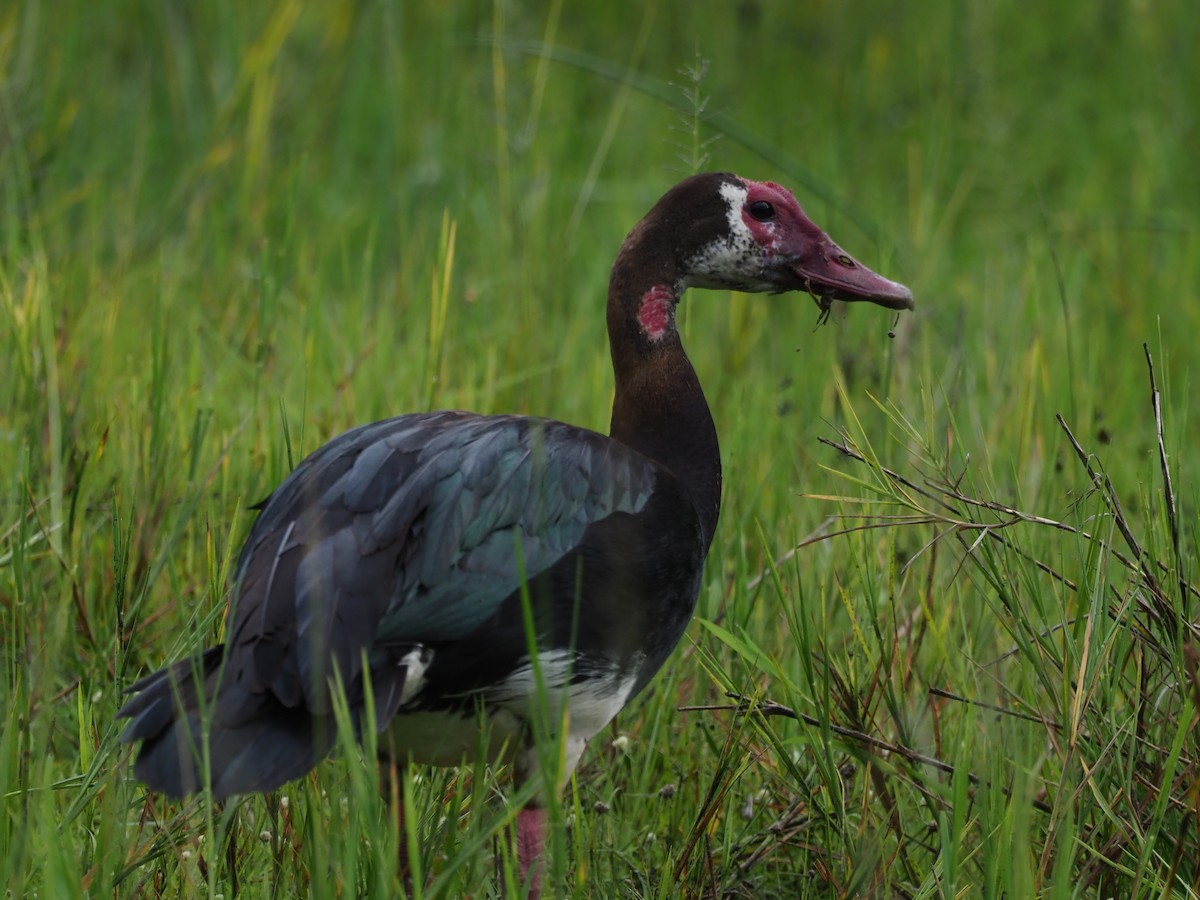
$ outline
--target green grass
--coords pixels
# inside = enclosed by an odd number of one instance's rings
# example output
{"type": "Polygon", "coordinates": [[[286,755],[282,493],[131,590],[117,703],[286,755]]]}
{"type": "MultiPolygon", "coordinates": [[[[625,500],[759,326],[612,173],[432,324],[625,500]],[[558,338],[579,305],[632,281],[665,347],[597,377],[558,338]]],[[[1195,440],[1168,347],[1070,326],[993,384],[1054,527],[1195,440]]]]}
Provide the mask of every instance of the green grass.
{"type": "Polygon", "coordinates": [[[150,797],[134,781],[113,715],[133,678],[219,638],[230,566],[259,501],[304,454],[353,423],[439,406],[543,414],[604,430],[612,391],[602,311],[608,268],[624,233],[671,183],[701,164],[789,184],[818,223],[866,264],[913,287],[919,306],[899,319],[862,307],[818,330],[809,298],[696,294],[685,300],[684,336],[715,413],[726,465],[724,510],[693,628],[660,677],[591,747],[552,822],[552,896],[1194,896],[1200,893],[1200,678],[1197,674],[1198,421],[1191,398],[1200,316],[1200,23],[1189,3],[932,4],[652,4],[622,11],[563,4],[150,3],[15,2],[0,9],[0,885],[10,896],[354,896],[489,897],[516,893],[507,835],[516,795],[506,772],[478,768],[397,772],[406,825],[398,831],[374,770],[353,746],[278,793],[223,806],[150,797]],[[1144,343],[1153,359],[1172,494],[1166,492],[1144,343]],[[394,862],[403,844],[414,877],[402,886],[394,862]]]}

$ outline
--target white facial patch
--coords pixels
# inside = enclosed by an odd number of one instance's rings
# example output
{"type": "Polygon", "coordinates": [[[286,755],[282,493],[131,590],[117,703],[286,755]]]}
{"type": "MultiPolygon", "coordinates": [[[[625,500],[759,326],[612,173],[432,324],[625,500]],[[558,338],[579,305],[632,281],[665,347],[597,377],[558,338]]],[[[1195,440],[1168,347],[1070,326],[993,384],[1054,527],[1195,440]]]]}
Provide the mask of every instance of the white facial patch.
{"type": "Polygon", "coordinates": [[[739,231],[744,233],[746,240],[752,241],[753,237],[744,220],[742,212],[748,198],[748,188],[731,182],[725,182],[721,185],[720,194],[726,202],[727,210],[727,220],[729,224],[730,233],[736,235],[739,231]]]}
{"type": "MultiPolygon", "coordinates": [[[[748,197],[748,189],[743,185],[733,182],[723,182],[719,191],[727,206],[727,232],[703,247],[687,261],[687,284],[701,288],[764,291],[771,289],[772,284],[761,276],[761,264],[764,254],[764,248],[744,220],[742,212],[748,197]]],[[[767,223],[768,230],[773,230],[773,223],[767,223]]]]}

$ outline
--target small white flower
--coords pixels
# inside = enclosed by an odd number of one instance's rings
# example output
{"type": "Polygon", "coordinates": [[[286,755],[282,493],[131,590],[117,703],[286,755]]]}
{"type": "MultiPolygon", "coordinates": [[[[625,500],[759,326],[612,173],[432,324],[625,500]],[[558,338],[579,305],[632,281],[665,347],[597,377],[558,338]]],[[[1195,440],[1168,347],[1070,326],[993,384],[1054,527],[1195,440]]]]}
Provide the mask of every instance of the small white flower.
{"type": "Polygon", "coordinates": [[[272,839],[272,833],[268,830],[262,830],[259,835],[259,839],[264,843],[270,843],[272,839]]]}
{"type": "Polygon", "coordinates": [[[620,753],[624,753],[627,752],[630,742],[629,736],[623,734],[618,736],[611,741],[611,745],[613,749],[620,753]]]}
{"type": "Polygon", "coordinates": [[[283,809],[288,809],[290,804],[290,798],[286,795],[282,795],[279,800],[280,806],[283,809]]]}

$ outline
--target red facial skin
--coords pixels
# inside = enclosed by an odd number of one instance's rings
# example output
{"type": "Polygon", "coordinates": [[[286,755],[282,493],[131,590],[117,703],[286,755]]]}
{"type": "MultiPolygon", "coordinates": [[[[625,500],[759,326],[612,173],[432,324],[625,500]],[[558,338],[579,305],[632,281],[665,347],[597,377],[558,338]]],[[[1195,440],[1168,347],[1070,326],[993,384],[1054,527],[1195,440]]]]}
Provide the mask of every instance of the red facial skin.
{"type": "Polygon", "coordinates": [[[667,329],[673,316],[674,306],[678,299],[676,292],[666,285],[655,285],[643,295],[638,312],[638,321],[644,334],[652,340],[658,340],[667,329]]]}
{"type": "Polygon", "coordinates": [[[791,289],[807,290],[819,297],[846,300],[868,300],[893,309],[911,309],[913,305],[912,293],[904,286],[878,275],[852,258],[809,219],[790,191],[772,182],[745,181],[748,193],[741,212],[743,222],[768,256],[785,257],[797,282],[791,289]],[[769,219],[761,220],[751,213],[758,202],[770,203],[773,214],[769,219]]]}
{"type": "Polygon", "coordinates": [[[882,277],[854,260],[808,218],[791,192],[773,182],[754,182],[728,175],[716,185],[725,209],[714,217],[711,202],[695,220],[704,228],[711,229],[713,236],[683,260],[678,281],[656,283],[642,293],[635,311],[639,331],[653,343],[674,329],[674,308],[687,287],[778,293],[793,291],[809,292],[826,314],[833,299],[869,301],[893,309],[913,308],[912,294],[906,287],[882,277]]]}

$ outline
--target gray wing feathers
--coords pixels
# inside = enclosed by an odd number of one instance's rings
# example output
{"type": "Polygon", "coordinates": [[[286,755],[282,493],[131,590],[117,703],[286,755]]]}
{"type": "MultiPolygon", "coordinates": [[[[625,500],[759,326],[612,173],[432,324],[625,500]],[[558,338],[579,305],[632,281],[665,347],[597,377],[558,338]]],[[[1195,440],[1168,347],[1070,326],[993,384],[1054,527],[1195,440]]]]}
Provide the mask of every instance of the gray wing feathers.
{"type": "Polygon", "coordinates": [[[616,512],[638,512],[647,501],[656,478],[654,463],[596,433],[538,419],[438,413],[403,417],[360,428],[330,442],[303,462],[270,499],[240,560],[230,659],[243,686],[269,689],[287,706],[303,700],[310,709],[323,711],[328,701],[324,686],[334,664],[348,684],[360,677],[363,652],[463,637],[482,624],[521,583],[520,558],[527,578],[550,566],[576,545],[589,525],[616,512]]]}
{"type": "Polygon", "coordinates": [[[226,644],[145,678],[118,715],[131,720],[121,739],[144,742],[136,764],[139,776],[154,788],[179,796],[202,786],[200,740],[206,734],[214,797],[273,788],[309,770],[333,746],[328,680],[337,670],[359,714],[365,701],[362,667],[369,664],[378,725],[386,724],[409,694],[410,663],[420,672],[437,651],[427,646],[469,636],[519,587],[522,574],[531,579],[578,546],[588,528],[614,514],[639,512],[656,490],[657,465],[595,432],[543,420],[438,413],[401,417],[350,431],[311,454],[271,496],[246,542],[238,562],[226,644]]]}

